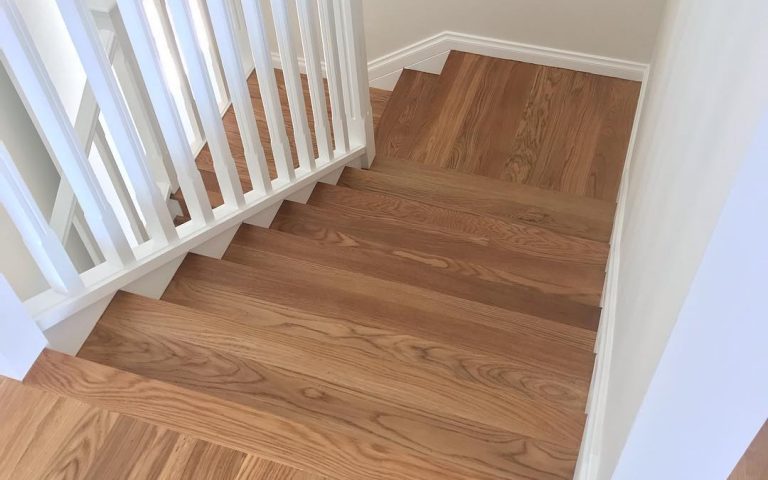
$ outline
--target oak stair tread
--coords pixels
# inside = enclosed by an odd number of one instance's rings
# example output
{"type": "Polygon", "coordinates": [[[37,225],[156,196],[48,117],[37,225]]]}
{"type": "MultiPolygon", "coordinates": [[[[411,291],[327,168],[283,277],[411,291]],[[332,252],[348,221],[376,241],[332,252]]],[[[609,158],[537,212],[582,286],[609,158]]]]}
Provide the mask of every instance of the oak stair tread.
{"type": "Polygon", "coordinates": [[[509,220],[504,220],[454,209],[446,206],[437,206],[412,199],[407,199],[379,192],[364,191],[337,185],[317,184],[307,203],[314,206],[340,210],[384,222],[396,221],[406,223],[416,229],[450,233],[456,235],[462,235],[476,243],[539,257],[580,264],[604,266],[607,261],[609,247],[606,243],[582,238],[553,231],[549,229],[509,220]]]}
{"type": "MultiPolygon", "coordinates": [[[[542,305],[543,311],[535,311],[534,314],[594,330],[599,312],[597,304],[604,281],[604,266],[578,263],[513,251],[486,244],[483,240],[460,233],[429,228],[417,228],[412,224],[390,217],[385,220],[362,215],[339,208],[327,208],[284,201],[272,224],[273,228],[336,245],[375,250],[386,250],[411,261],[414,267],[423,269],[446,268],[460,274],[482,278],[507,285],[527,287],[527,292],[548,294],[552,306],[542,305]]],[[[536,298],[532,295],[530,305],[536,304],[536,298]]]]}
{"type": "MultiPolygon", "coordinates": [[[[556,331],[568,325],[568,332],[580,332],[579,336],[569,333],[568,337],[584,348],[591,348],[593,319],[599,314],[597,308],[571,301],[555,295],[543,294],[527,287],[510,285],[450,270],[439,265],[415,263],[413,258],[388,248],[367,247],[358,243],[351,245],[327,243],[307,237],[281,231],[276,222],[271,229],[243,225],[233,239],[228,256],[228,260],[237,260],[235,255],[241,255],[235,249],[248,248],[275,252],[283,256],[353,272],[357,271],[376,278],[430,290],[447,296],[459,298],[488,306],[510,318],[526,319],[526,324],[556,325],[545,330],[544,336],[555,335],[556,331]],[[585,323],[573,325],[576,318],[585,318],[585,323]]],[[[506,324],[496,323],[497,328],[506,324]]]]}
{"type": "Polygon", "coordinates": [[[436,168],[432,168],[414,163],[378,156],[371,170],[366,171],[350,168],[344,170],[337,185],[356,189],[383,193],[507,221],[526,223],[566,234],[603,242],[609,242],[615,207],[614,203],[555,191],[436,168]]]}
{"type": "Polygon", "coordinates": [[[238,249],[234,259],[231,248],[222,261],[191,254],[187,256],[161,298],[167,301],[217,314],[234,315],[250,315],[254,309],[266,309],[301,313],[365,328],[380,328],[515,362],[554,371],[576,382],[587,382],[591,367],[595,332],[474,302],[426,289],[299,260],[257,248],[238,249]],[[473,335],[466,335],[467,328],[471,329],[473,335]]]}
{"type": "MultiPolygon", "coordinates": [[[[462,474],[458,478],[518,478],[529,466],[515,454],[525,445],[525,457],[543,455],[548,463],[553,455],[571,459],[577,450],[584,413],[577,408],[556,408],[554,401],[535,404],[545,420],[532,421],[526,411],[535,405],[517,392],[513,369],[505,370],[505,364],[473,365],[473,358],[461,357],[469,376],[452,370],[450,348],[374,329],[350,330],[331,322],[265,310],[246,317],[215,315],[128,294],[118,294],[79,355],[90,360],[251,408],[320,433],[335,444],[359,445],[348,453],[361,471],[375,471],[364,451],[386,451],[391,459],[404,458],[416,479],[429,467],[462,474]],[[461,395],[472,395],[475,404],[491,410],[483,415],[461,405],[461,395]],[[418,348],[437,350],[425,361],[415,353],[418,348]],[[484,374],[483,367],[496,369],[503,382],[484,374]]],[[[543,392],[558,388],[556,381],[543,379],[534,387],[543,392]]],[[[295,455],[307,455],[299,446],[295,455]]],[[[441,478],[433,473],[424,478],[441,478]]],[[[370,478],[366,473],[354,478],[370,478]]]]}

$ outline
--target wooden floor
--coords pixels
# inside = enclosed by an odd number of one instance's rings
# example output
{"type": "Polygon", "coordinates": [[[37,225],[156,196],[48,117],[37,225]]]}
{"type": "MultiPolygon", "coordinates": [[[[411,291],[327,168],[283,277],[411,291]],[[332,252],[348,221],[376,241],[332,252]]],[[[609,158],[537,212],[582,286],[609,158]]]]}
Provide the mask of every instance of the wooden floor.
{"type": "Polygon", "coordinates": [[[3,441],[0,450],[0,480],[82,479],[103,480],[159,480],[184,479],[207,480],[323,480],[317,476],[180,433],[176,431],[66,397],[43,391],[0,377],[0,437],[3,441]]]}
{"type": "MultiPolygon", "coordinates": [[[[159,300],[118,292],[76,358],[48,352],[40,358],[23,385],[3,382],[4,395],[18,396],[0,429],[32,445],[26,425],[37,425],[36,416],[57,415],[53,406],[75,410],[65,424],[51,419],[51,445],[79,459],[70,478],[150,478],[143,471],[162,472],[156,478],[325,478],[335,480],[475,480],[572,478],[583,430],[615,201],[639,85],[633,82],[452,52],[442,76],[406,71],[381,112],[377,133],[378,156],[371,170],[345,169],[337,185],[318,184],[307,204],[284,202],[269,229],[242,225],[222,260],[189,254],[159,300]],[[43,409],[28,407],[39,401],[52,405],[43,409]]],[[[36,463],[32,447],[27,461],[11,442],[0,451],[2,472],[62,469],[60,460],[36,463]]],[[[231,112],[225,118],[233,142],[237,141],[231,112]]],[[[201,169],[211,168],[205,150],[197,161],[201,169]]],[[[375,91],[380,109],[386,96],[375,91]]]]}

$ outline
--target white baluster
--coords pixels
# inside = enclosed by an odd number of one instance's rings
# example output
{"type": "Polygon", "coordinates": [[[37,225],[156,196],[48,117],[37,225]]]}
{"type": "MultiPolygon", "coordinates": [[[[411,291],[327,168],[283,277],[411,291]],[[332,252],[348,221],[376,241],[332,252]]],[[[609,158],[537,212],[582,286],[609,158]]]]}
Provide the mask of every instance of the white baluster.
{"type": "Polygon", "coordinates": [[[344,94],[342,82],[342,74],[339,55],[340,44],[336,34],[336,23],[333,2],[326,0],[317,0],[320,8],[320,23],[326,66],[329,93],[331,101],[332,118],[335,148],[341,154],[349,152],[349,143],[346,113],[344,103],[344,94]]]}
{"type": "MultiPolygon", "coordinates": [[[[184,128],[162,68],[158,51],[153,41],[152,35],[143,4],[134,0],[118,0],[119,8],[139,66],[161,129],[172,160],[174,164],[185,201],[193,221],[207,224],[213,221],[213,215],[204,185],[196,166],[194,157],[184,132],[184,128]]],[[[178,75],[184,75],[181,70],[178,75]]]]}
{"type": "Polygon", "coordinates": [[[196,101],[202,124],[213,161],[221,192],[226,204],[239,207],[245,203],[242,188],[225,132],[213,88],[208,75],[203,55],[195,32],[189,5],[185,0],[168,0],[167,4],[175,30],[194,97],[196,101]]]}
{"type": "Polygon", "coordinates": [[[148,165],[157,183],[161,180],[168,183],[171,191],[176,191],[179,187],[177,175],[168,149],[163,137],[157,116],[154,111],[149,92],[143,81],[141,69],[131,44],[127,29],[117,5],[113,5],[109,12],[110,25],[115,37],[114,41],[119,47],[119,58],[111,62],[114,67],[120,84],[148,159],[148,165]]]}
{"type": "Polygon", "coordinates": [[[210,69],[211,81],[217,96],[220,100],[219,107],[226,106],[228,99],[228,95],[227,86],[224,80],[222,64],[216,39],[213,32],[213,28],[205,6],[208,0],[187,0],[190,5],[192,15],[193,23],[197,31],[200,44],[204,57],[206,53],[210,58],[210,69]],[[195,24],[195,10],[199,13],[200,24],[195,24]],[[207,44],[203,45],[203,38],[207,38],[207,44]]]}
{"type": "Polygon", "coordinates": [[[295,141],[300,167],[310,170],[315,169],[315,160],[308,123],[301,79],[296,50],[293,43],[290,21],[288,15],[286,0],[271,0],[272,10],[282,68],[283,77],[287,94],[295,141]]]}
{"type": "MultiPolygon", "coordinates": [[[[200,143],[204,141],[204,136],[200,119],[196,108],[187,76],[185,74],[180,52],[174,36],[172,27],[165,4],[165,0],[152,0],[150,6],[156,14],[156,17],[159,23],[159,32],[163,45],[166,47],[172,63],[169,67],[163,66],[163,70],[169,78],[166,80],[178,79],[180,92],[183,105],[183,112],[187,115],[192,132],[193,140],[200,143]]],[[[157,47],[163,49],[162,44],[157,47]]],[[[145,19],[148,12],[145,11],[145,19]]],[[[171,86],[174,84],[170,83],[167,85],[171,86]]]]}
{"type": "Polygon", "coordinates": [[[4,310],[0,318],[0,376],[6,376],[21,381],[25,376],[47,344],[46,338],[38,326],[27,312],[23,304],[11,287],[4,275],[0,274],[0,304],[4,310]]]}
{"type": "Polygon", "coordinates": [[[369,167],[372,163],[375,156],[375,147],[372,114],[370,100],[365,41],[363,26],[362,0],[345,0],[338,2],[342,7],[340,12],[342,19],[347,57],[347,73],[349,80],[349,95],[351,107],[350,134],[350,139],[352,143],[366,148],[366,155],[362,163],[363,168],[369,167]]]}
{"type": "Polygon", "coordinates": [[[317,42],[319,35],[316,25],[317,17],[314,0],[297,0],[297,4],[302,43],[303,47],[314,122],[315,133],[318,149],[319,158],[324,162],[330,162],[333,158],[333,149],[331,140],[322,69],[320,46],[317,42]]]}
{"type": "Polygon", "coordinates": [[[241,4],[258,81],[259,91],[264,106],[270,137],[270,143],[273,154],[277,172],[280,179],[292,182],[295,178],[295,172],[282,112],[268,41],[264,27],[264,17],[261,9],[260,0],[241,0],[241,4]]]}
{"type": "Polygon", "coordinates": [[[100,158],[109,178],[109,182],[114,190],[119,202],[125,213],[132,233],[138,244],[142,243],[148,239],[144,226],[120,171],[101,124],[97,124],[93,141],[100,158]]]}
{"type": "Polygon", "coordinates": [[[16,167],[4,144],[0,143],[0,200],[17,227],[26,246],[52,288],[63,293],[75,293],[85,288],[76,269],[58,237],[46,220],[16,167]]]}
{"type": "MultiPolygon", "coordinates": [[[[347,120],[348,129],[351,129],[350,123],[353,108],[351,95],[350,91],[351,87],[350,71],[347,46],[350,41],[347,29],[345,27],[345,17],[344,10],[348,8],[344,0],[327,0],[331,5],[331,9],[334,14],[333,20],[337,39],[336,52],[338,54],[341,72],[341,89],[343,93],[345,113],[344,113],[347,120]]],[[[326,0],[318,0],[323,2],[326,0]]]]}
{"type": "Polygon", "coordinates": [[[90,227],[107,261],[118,265],[132,263],[135,259],[133,253],[85,155],[63,106],[13,1],[1,0],[0,6],[0,41],[6,66],[29,112],[55,160],[59,170],[73,189],[90,227]]]}
{"type": "Polygon", "coordinates": [[[221,58],[230,95],[234,109],[244,148],[245,157],[254,191],[261,193],[267,193],[271,191],[271,183],[265,155],[260,139],[253,107],[236,36],[234,19],[226,4],[226,0],[208,0],[208,7],[212,26],[221,54],[221,58]]]}
{"type": "Polygon", "coordinates": [[[156,241],[173,242],[179,238],[162,194],[148,169],[146,156],[122,96],[92,17],[85,3],[78,0],[57,0],[63,18],[85,70],[89,82],[114,141],[125,171],[135,192],[136,200],[146,222],[151,237],[156,241]]]}

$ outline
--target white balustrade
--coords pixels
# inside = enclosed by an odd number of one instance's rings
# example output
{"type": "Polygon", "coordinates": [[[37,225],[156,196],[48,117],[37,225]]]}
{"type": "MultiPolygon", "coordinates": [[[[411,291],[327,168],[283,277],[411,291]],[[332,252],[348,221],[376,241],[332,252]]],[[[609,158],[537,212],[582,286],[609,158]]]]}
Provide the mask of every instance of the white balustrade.
{"type": "Polygon", "coordinates": [[[99,27],[111,31],[105,51],[96,21],[83,0],[56,0],[88,80],[73,127],[13,0],[0,0],[0,57],[62,177],[50,226],[8,154],[0,147],[0,197],[51,289],[21,303],[1,276],[0,296],[17,306],[13,317],[0,320],[0,374],[20,378],[46,342],[34,321],[47,328],[257,214],[360,158],[366,167],[374,153],[360,0],[270,0],[287,101],[281,99],[261,0],[120,0],[99,4],[106,9],[97,14],[99,27]],[[231,101],[253,191],[244,194],[217,99],[231,101]],[[194,153],[207,143],[224,208],[212,210],[200,168],[194,153]],[[85,273],[78,273],[62,244],[74,227],[96,266],[85,273]],[[177,181],[193,221],[176,228],[171,217],[161,183],[175,190],[177,181]],[[251,55],[262,106],[252,101],[244,59],[251,55]],[[301,49],[293,44],[293,2],[300,31],[301,49]],[[305,65],[311,111],[308,116],[300,65],[305,65]],[[24,353],[13,350],[8,332],[22,339],[24,353]],[[270,140],[262,145],[258,120],[265,120],[270,140]],[[88,158],[92,146],[102,161],[92,165],[88,158]],[[273,160],[278,179],[270,180],[269,162],[273,160]],[[291,124],[295,149],[290,145],[286,120],[291,124]],[[189,138],[189,125],[203,138],[189,138]],[[238,42],[238,33],[247,35],[247,46],[238,42]],[[332,108],[329,119],[326,95],[332,108]]]}
{"type": "Polygon", "coordinates": [[[264,18],[259,0],[241,0],[242,8],[257,77],[260,96],[264,107],[270,138],[271,146],[278,177],[287,182],[293,181],[295,177],[295,172],[282,112],[279,93],[272,64],[272,59],[264,23],[264,18]]]}
{"type": "Polygon", "coordinates": [[[51,287],[58,291],[66,293],[76,293],[84,287],[79,275],[60,240],[43,215],[4,145],[0,142],[0,200],[19,231],[23,240],[51,287]]]}
{"type": "Polygon", "coordinates": [[[315,161],[306,113],[304,97],[297,56],[293,41],[286,0],[271,0],[272,12],[274,17],[277,40],[282,68],[283,78],[287,94],[294,138],[300,166],[308,170],[314,169],[315,161]]]}
{"type": "Polygon", "coordinates": [[[124,169],[135,192],[135,197],[147,225],[147,229],[153,240],[171,242],[177,239],[176,230],[162,194],[148,168],[146,156],[122,96],[107,55],[102,45],[94,20],[85,3],[79,0],[57,0],[63,18],[87,75],[88,82],[93,91],[114,141],[124,169]]]}
{"type": "Polygon", "coordinates": [[[0,45],[9,73],[35,124],[53,154],[59,170],[74,191],[88,223],[107,261],[120,265],[131,264],[135,258],[133,253],[86,157],[63,106],[15,5],[12,0],[2,0],[0,11],[0,45]]]}
{"type": "Polygon", "coordinates": [[[190,5],[186,0],[168,0],[167,5],[176,34],[183,60],[200,116],[201,121],[215,169],[222,195],[226,204],[235,207],[242,207],[244,203],[242,188],[221,118],[214,90],[209,77],[204,58],[194,27],[190,5]]]}
{"type": "Polygon", "coordinates": [[[160,61],[160,55],[153,39],[146,13],[141,2],[133,0],[118,0],[119,10],[138,63],[169,152],[170,157],[173,162],[187,207],[193,221],[205,224],[213,222],[213,213],[199,172],[196,167],[194,156],[184,131],[182,120],[177,109],[160,61]]]}
{"type": "Polygon", "coordinates": [[[212,28],[221,51],[221,60],[225,72],[225,76],[243,144],[244,153],[253,189],[260,193],[268,193],[272,189],[265,154],[260,139],[250,94],[238,45],[235,22],[227,6],[227,0],[208,0],[208,7],[212,28]]]}

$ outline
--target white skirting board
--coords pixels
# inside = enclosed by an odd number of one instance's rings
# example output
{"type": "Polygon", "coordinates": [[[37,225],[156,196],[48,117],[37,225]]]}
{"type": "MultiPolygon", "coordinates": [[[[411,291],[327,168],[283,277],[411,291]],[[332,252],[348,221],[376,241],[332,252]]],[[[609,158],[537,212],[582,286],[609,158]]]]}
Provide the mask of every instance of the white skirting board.
{"type": "Polygon", "coordinates": [[[616,318],[616,298],[619,288],[618,277],[620,269],[620,250],[628,187],[628,177],[646,92],[649,72],[646,68],[644,73],[628,149],[623,171],[618,197],[618,201],[611,238],[611,245],[607,268],[607,272],[601,304],[602,308],[595,348],[596,358],[586,407],[587,419],[574,476],[574,480],[589,480],[597,478],[600,461],[607,395],[616,318]]]}
{"type": "MultiPolygon", "coordinates": [[[[449,31],[445,31],[368,62],[369,87],[392,91],[404,69],[408,69],[435,74],[440,74],[451,50],[493,57],[567,69],[637,81],[643,80],[649,64],[565,50],[520,43],[449,31]]],[[[280,55],[273,51],[272,60],[275,68],[281,69],[280,55]]],[[[299,58],[299,68],[302,73],[306,73],[304,58],[299,58]]],[[[322,71],[325,77],[325,63],[321,62],[322,71]]]]}
{"type": "Polygon", "coordinates": [[[431,73],[439,74],[451,50],[568,69],[638,81],[642,80],[648,67],[647,64],[571,51],[514,42],[455,32],[445,31],[391,53],[370,61],[368,65],[370,86],[387,90],[393,89],[401,73],[406,68],[431,73]]]}

